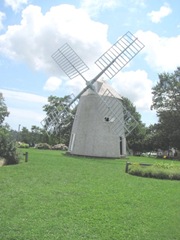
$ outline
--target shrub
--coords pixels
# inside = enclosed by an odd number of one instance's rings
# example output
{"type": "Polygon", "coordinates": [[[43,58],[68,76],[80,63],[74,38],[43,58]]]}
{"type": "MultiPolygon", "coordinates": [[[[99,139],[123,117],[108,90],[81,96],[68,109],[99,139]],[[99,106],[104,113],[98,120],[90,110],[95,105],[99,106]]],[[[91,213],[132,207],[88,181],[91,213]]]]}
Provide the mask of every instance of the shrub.
{"type": "Polygon", "coordinates": [[[49,144],[45,143],[39,143],[35,145],[35,148],[40,149],[51,149],[51,146],[49,144]]]}
{"type": "Polygon", "coordinates": [[[19,155],[17,151],[16,142],[14,141],[13,140],[8,130],[4,127],[0,127],[0,157],[4,158],[4,165],[16,164],[19,163],[19,155]]]}
{"type": "Polygon", "coordinates": [[[155,178],[162,179],[180,180],[180,166],[174,165],[171,163],[172,164],[162,163],[158,163],[151,166],[143,166],[139,164],[135,163],[136,164],[131,164],[128,169],[128,173],[134,175],[145,177],[155,178]]]}
{"type": "Polygon", "coordinates": [[[19,148],[29,148],[29,144],[21,142],[18,142],[17,145],[19,148]]]}
{"type": "Polygon", "coordinates": [[[68,148],[65,144],[56,144],[58,145],[54,145],[52,148],[52,150],[61,150],[65,151],[69,149],[68,148]]]}

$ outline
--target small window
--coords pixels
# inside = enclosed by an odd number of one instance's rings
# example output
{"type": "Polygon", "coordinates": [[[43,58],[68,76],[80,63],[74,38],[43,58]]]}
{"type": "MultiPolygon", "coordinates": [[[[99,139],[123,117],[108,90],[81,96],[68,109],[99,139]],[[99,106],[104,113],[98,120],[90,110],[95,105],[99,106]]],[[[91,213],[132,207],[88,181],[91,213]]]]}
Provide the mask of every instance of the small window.
{"type": "Polygon", "coordinates": [[[106,122],[109,122],[109,117],[106,117],[104,118],[106,122]]]}

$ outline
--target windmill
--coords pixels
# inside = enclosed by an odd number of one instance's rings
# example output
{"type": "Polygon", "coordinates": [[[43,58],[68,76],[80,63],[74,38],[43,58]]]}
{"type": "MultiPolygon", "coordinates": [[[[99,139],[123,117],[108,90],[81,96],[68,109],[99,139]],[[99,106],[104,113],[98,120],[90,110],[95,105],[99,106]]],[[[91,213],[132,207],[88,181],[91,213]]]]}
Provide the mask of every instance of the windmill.
{"type": "Polygon", "coordinates": [[[101,69],[100,73],[88,82],[82,74],[89,69],[88,67],[76,53],[67,43],[57,50],[52,56],[54,60],[70,79],[80,76],[86,81],[86,87],[66,106],[61,106],[60,110],[56,109],[52,111],[50,115],[41,122],[44,127],[47,131],[58,132],[59,126],[63,124],[71,112],[69,109],[73,109],[77,105],[77,110],[74,118],[68,151],[71,155],[77,155],[99,157],[117,158],[126,155],[126,138],[133,130],[137,126],[137,122],[131,114],[124,108],[121,96],[105,82],[99,79],[104,73],[110,80],[139,53],[144,46],[132,33],[127,32],[94,63],[101,69]]]}

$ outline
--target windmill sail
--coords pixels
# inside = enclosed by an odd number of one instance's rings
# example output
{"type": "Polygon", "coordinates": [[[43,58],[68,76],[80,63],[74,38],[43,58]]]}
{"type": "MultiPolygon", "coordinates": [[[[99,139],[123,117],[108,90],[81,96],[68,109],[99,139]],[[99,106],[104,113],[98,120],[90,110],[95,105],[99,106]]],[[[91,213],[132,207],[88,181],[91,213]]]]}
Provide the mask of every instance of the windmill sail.
{"type": "Polygon", "coordinates": [[[95,62],[98,67],[107,75],[108,79],[109,79],[113,78],[116,74],[134,58],[138,53],[140,51],[144,48],[144,46],[132,33],[128,32],[124,35],[110,48],[95,62]]]}
{"type": "Polygon", "coordinates": [[[66,74],[71,80],[79,75],[80,75],[84,78],[82,74],[83,73],[89,69],[88,67],[76,53],[69,45],[69,44],[66,43],[54,53],[53,52],[52,57],[54,60],[58,65],[66,74]]]}

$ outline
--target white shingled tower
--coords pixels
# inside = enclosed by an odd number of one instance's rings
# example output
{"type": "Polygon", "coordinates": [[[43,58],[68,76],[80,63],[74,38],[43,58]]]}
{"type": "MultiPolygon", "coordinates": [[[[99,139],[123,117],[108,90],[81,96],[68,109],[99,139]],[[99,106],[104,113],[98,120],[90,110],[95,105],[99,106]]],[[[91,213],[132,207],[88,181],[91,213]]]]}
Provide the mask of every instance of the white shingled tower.
{"type": "Polygon", "coordinates": [[[78,101],[77,110],[74,119],[73,126],[71,132],[70,142],[68,152],[73,155],[89,156],[96,157],[119,158],[126,155],[126,136],[137,126],[137,122],[131,114],[124,108],[121,96],[106,82],[98,79],[104,74],[110,79],[114,77],[144,46],[134,35],[129,32],[127,32],[109,49],[96,61],[96,65],[101,69],[100,73],[90,81],[87,81],[82,74],[84,72],[88,70],[88,67],[67,43],[65,44],[52,55],[52,57],[59,66],[67,75],[71,79],[80,75],[86,82],[86,87],[61,111],[55,110],[41,122],[46,130],[55,133],[58,128],[58,125],[63,122],[64,116],[70,112],[69,109],[78,101]]]}
{"type": "Polygon", "coordinates": [[[91,156],[96,157],[118,158],[122,156],[126,155],[126,141],[124,128],[123,109],[121,96],[114,91],[107,83],[98,81],[95,83],[96,92],[90,89],[83,93],[79,101],[79,102],[73,124],[68,152],[75,155],[91,156]],[[118,125],[119,125],[118,129],[113,129],[113,125],[115,120],[114,114],[109,111],[107,107],[103,113],[103,108],[102,106],[107,99],[108,98],[109,104],[109,108],[113,109],[114,106],[116,106],[119,113],[118,125]],[[113,97],[111,96],[105,96],[103,95],[106,91],[113,93],[113,97]],[[119,131],[117,135],[117,131],[119,131]]]}

